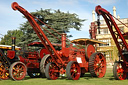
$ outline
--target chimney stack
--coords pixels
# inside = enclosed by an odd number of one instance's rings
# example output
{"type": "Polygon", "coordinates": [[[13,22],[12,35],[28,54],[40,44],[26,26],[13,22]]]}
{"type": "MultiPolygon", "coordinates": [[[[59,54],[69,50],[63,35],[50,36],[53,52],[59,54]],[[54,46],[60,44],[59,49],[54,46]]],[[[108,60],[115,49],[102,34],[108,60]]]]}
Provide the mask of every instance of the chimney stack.
{"type": "Polygon", "coordinates": [[[116,17],[116,7],[114,5],[113,10],[113,16],[116,17]]]}
{"type": "Polygon", "coordinates": [[[15,47],[16,37],[12,37],[12,50],[15,51],[15,47]]]}
{"type": "Polygon", "coordinates": [[[95,21],[95,11],[93,9],[92,13],[92,17],[94,23],[95,21]]]}
{"type": "Polygon", "coordinates": [[[66,47],[66,33],[62,33],[62,49],[66,47]]]}

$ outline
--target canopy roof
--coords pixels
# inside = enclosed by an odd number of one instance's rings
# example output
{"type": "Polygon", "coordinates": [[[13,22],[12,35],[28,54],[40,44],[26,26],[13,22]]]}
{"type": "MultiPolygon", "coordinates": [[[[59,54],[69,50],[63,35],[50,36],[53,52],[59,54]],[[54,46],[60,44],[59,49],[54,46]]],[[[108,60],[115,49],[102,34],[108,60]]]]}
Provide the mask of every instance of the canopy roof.
{"type": "Polygon", "coordinates": [[[70,42],[77,44],[83,45],[92,44],[107,44],[107,43],[99,41],[92,39],[84,38],[80,38],[78,39],[73,40],[70,42]]]}
{"type": "MultiPolygon", "coordinates": [[[[12,48],[12,46],[6,45],[0,45],[0,49],[9,50],[13,49],[12,48]]],[[[15,49],[17,50],[21,50],[21,48],[16,46],[15,49]]]]}

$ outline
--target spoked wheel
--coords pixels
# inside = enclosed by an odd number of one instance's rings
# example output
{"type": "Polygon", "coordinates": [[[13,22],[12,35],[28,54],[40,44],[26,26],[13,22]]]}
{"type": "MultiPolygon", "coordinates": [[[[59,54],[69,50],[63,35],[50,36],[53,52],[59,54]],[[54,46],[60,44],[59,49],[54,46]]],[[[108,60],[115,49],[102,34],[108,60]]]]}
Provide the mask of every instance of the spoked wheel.
{"type": "Polygon", "coordinates": [[[44,56],[41,60],[40,64],[40,68],[41,76],[44,77],[45,77],[45,69],[47,64],[51,62],[52,62],[52,60],[50,54],[48,54],[44,56]]]}
{"type": "Polygon", "coordinates": [[[10,77],[14,80],[21,80],[25,78],[27,70],[25,64],[21,62],[15,62],[10,66],[9,73],[10,77]]]}
{"type": "Polygon", "coordinates": [[[0,60],[0,79],[5,80],[9,79],[9,72],[8,69],[7,71],[0,60]]]}
{"type": "Polygon", "coordinates": [[[93,53],[90,58],[89,61],[89,70],[92,76],[95,77],[101,78],[104,77],[104,76],[106,72],[106,58],[104,57],[102,53],[93,53]]]}
{"type": "Polygon", "coordinates": [[[76,61],[71,61],[67,64],[66,69],[66,74],[68,79],[73,80],[78,80],[80,77],[81,73],[81,69],[79,65],[76,61]]]}
{"type": "MultiPolygon", "coordinates": [[[[5,80],[9,79],[9,72],[6,68],[5,70],[5,66],[3,64],[1,58],[0,60],[0,79],[5,80]]],[[[0,57],[2,58],[4,55],[2,51],[0,49],[0,57]]]]}
{"type": "Polygon", "coordinates": [[[113,72],[115,79],[119,80],[123,80],[126,79],[127,75],[127,72],[125,72],[124,67],[125,67],[123,62],[115,62],[113,68],[113,72]]]}
{"type": "Polygon", "coordinates": [[[60,73],[59,72],[59,68],[56,64],[51,62],[52,63],[48,63],[46,66],[45,74],[48,79],[51,80],[55,80],[59,77],[60,73]]]}

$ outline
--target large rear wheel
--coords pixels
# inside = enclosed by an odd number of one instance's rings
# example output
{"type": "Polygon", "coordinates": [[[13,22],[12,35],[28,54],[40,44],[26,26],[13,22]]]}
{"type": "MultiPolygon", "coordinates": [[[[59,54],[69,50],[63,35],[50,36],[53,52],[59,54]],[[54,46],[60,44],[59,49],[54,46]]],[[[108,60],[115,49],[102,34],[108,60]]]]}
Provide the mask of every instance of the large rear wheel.
{"type": "Polygon", "coordinates": [[[51,62],[52,63],[48,63],[46,66],[45,75],[47,78],[47,79],[52,80],[56,80],[59,76],[60,75],[59,68],[56,64],[51,62]]]}
{"type": "Polygon", "coordinates": [[[101,78],[104,77],[104,76],[106,72],[106,58],[104,57],[102,53],[93,53],[90,58],[89,61],[89,70],[92,76],[95,77],[101,78]]]}
{"type": "Polygon", "coordinates": [[[73,80],[78,80],[80,77],[81,73],[81,69],[79,65],[76,61],[71,61],[67,64],[66,69],[66,74],[68,79],[73,80]]]}
{"type": "Polygon", "coordinates": [[[4,55],[2,51],[0,49],[0,79],[5,80],[9,79],[9,72],[7,67],[6,69],[2,61],[2,57],[4,57],[4,55]]]}
{"type": "Polygon", "coordinates": [[[127,71],[126,73],[124,67],[125,69],[125,66],[123,62],[115,62],[113,68],[113,70],[114,78],[118,80],[122,80],[126,79],[127,75],[127,71]]]}
{"type": "Polygon", "coordinates": [[[41,76],[44,77],[45,77],[45,69],[47,64],[51,62],[52,62],[52,60],[50,54],[48,54],[44,56],[41,60],[40,64],[40,68],[41,76]]]}
{"type": "Polygon", "coordinates": [[[9,73],[10,77],[14,80],[23,80],[24,79],[26,75],[27,69],[24,63],[20,62],[15,62],[10,66],[9,73]]]}
{"type": "Polygon", "coordinates": [[[5,69],[4,64],[3,66],[2,61],[0,61],[0,79],[5,80],[9,79],[9,71],[5,69]]]}

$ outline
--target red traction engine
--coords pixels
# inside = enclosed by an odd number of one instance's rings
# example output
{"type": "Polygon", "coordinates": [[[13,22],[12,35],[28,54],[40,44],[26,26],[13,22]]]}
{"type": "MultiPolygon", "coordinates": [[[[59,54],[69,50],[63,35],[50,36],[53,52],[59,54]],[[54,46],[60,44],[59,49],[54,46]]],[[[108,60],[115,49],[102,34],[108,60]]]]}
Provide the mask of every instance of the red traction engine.
{"type": "Polygon", "coordinates": [[[16,54],[16,50],[20,50],[20,48],[19,47],[15,47],[15,37],[13,37],[12,40],[12,47],[7,45],[0,45],[0,79],[4,80],[9,79],[10,76],[13,80],[20,80],[25,79],[23,78],[27,75],[26,74],[27,69],[25,64],[19,61],[19,59],[17,55],[16,54]]]}
{"type": "MultiPolygon", "coordinates": [[[[74,43],[79,44],[78,42],[80,42],[85,48],[80,47],[81,49],[76,48],[73,44],[67,47],[66,42],[66,35],[65,33],[61,34],[56,31],[52,28],[48,27],[58,33],[58,35],[61,35],[62,37],[61,42],[62,40],[62,49],[60,50],[56,50],[51,43],[47,37],[44,33],[42,29],[44,29],[44,28],[38,25],[36,21],[37,20],[46,25],[47,26],[47,25],[37,18],[32,15],[26,10],[23,7],[19,6],[15,1],[12,5],[13,10],[17,10],[21,12],[28,20],[31,25],[39,38],[49,53],[49,54],[44,56],[41,60],[40,65],[40,70],[42,74],[45,73],[45,76],[49,79],[53,80],[57,79],[60,75],[66,74],[68,79],[77,80],[81,77],[80,76],[84,75],[84,73],[89,72],[90,72],[92,76],[101,78],[102,77],[105,75],[106,71],[106,60],[102,53],[99,53],[95,51],[95,47],[90,43],[87,43],[87,41],[81,42],[81,40],[77,42],[77,40],[75,40],[76,42],[74,43]]],[[[50,33],[49,31],[48,33],[50,33]]],[[[79,46],[78,44],[77,46],[79,46]]]]}
{"type": "Polygon", "coordinates": [[[123,25],[127,27],[128,29],[128,26],[127,26],[118,19],[112,15],[106,10],[100,6],[96,6],[95,10],[98,16],[98,28],[100,28],[99,26],[100,24],[99,15],[102,15],[108,27],[114,41],[118,50],[119,54],[119,60],[115,62],[113,68],[113,72],[115,79],[122,80],[126,79],[127,77],[128,79],[128,45],[125,39],[128,39],[128,33],[125,33],[119,29],[119,28],[115,21],[116,20],[122,24],[123,25]]]}
{"type": "MultiPolygon", "coordinates": [[[[27,73],[31,78],[44,77],[45,77],[45,74],[40,72],[40,64],[41,60],[45,55],[49,54],[47,50],[45,49],[43,44],[40,42],[33,42],[27,45],[30,47],[41,47],[41,49],[34,51],[36,50],[32,51],[28,50],[24,50],[19,53],[21,53],[19,57],[20,61],[24,63],[26,65],[27,69],[27,73]]],[[[52,43],[52,45],[56,47],[56,46],[60,46],[60,44],[56,44],[52,43]]]]}
{"type": "Polygon", "coordinates": [[[27,73],[31,78],[42,77],[42,74],[40,72],[40,67],[39,69],[40,65],[40,63],[41,59],[45,56],[44,55],[48,54],[48,51],[44,48],[43,47],[44,47],[41,42],[33,42],[27,45],[29,46],[33,47],[31,46],[38,47],[42,47],[41,49],[37,51],[33,51],[25,50],[21,51],[20,54],[19,58],[21,62],[22,62],[26,65],[27,69],[27,73]]]}

